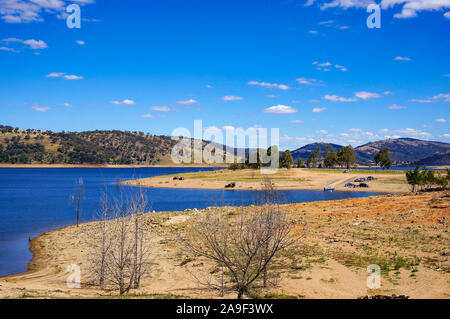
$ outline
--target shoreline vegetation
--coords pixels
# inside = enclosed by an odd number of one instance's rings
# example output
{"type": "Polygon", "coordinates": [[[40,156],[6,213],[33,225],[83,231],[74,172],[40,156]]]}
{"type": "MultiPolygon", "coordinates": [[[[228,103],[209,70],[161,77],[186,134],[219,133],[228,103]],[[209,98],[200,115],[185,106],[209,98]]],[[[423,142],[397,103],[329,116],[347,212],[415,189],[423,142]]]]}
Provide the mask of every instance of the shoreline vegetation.
{"type": "MultiPolygon", "coordinates": [[[[275,282],[266,289],[255,289],[253,298],[354,298],[376,295],[403,295],[413,298],[450,298],[448,287],[450,276],[448,221],[450,217],[450,198],[448,192],[396,194],[342,200],[279,205],[286,214],[293,228],[291,235],[295,237],[302,233],[302,238],[278,257],[271,270],[277,274],[275,282]],[[366,285],[366,267],[376,263],[381,269],[381,289],[369,289],[366,285]],[[301,232],[306,224],[307,232],[301,232]]],[[[179,236],[187,230],[190,225],[206,213],[216,212],[216,207],[201,210],[194,209],[180,212],[161,212],[157,214],[145,214],[145,218],[152,231],[152,254],[149,259],[153,269],[142,278],[141,287],[119,297],[116,291],[101,289],[90,284],[87,274],[90,249],[93,243],[92,233],[100,222],[92,222],[63,228],[47,232],[31,240],[32,259],[27,272],[0,278],[0,298],[222,298],[197,282],[195,278],[213,272],[216,266],[206,259],[186,252],[179,244],[179,236]],[[67,268],[71,264],[80,265],[82,273],[81,289],[70,289],[66,286],[67,268]]],[[[220,211],[228,216],[238,216],[244,210],[251,210],[258,206],[244,207],[222,207],[220,211]]],[[[234,298],[234,293],[228,293],[223,297],[234,298]]]]}
{"type": "Polygon", "coordinates": [[[121,184],[145,187],[162,188],[203,189],[225,189],[225,185],[229,183],[235,182],[236,186],[232,190],[261,190],[264,178],[269,177],[273,182],[277,190],[322,190],[326,187],[331,186],[337,191],[360,192],[395,193],[406,193],[412,191],[407,182],[404,171],[386,170],[352,170],[348,173],[344,173],[344,169],[313,169],[298,168],[286,169],[280,168],[277,173],[268,175],[261,174],[260,170],[251,169],[231,170],[226,169],[207,172],[184,173],[180,174],[159,176],[135,180],[125,181],[121,184]],[[351,188],[345,187],[345,184],[352,182],[356,179],[373,174],[375,180],[368,182],[369,188],[351,188]],[[173,177],[182,177],[184,180],[176,179],[173,177]]]}

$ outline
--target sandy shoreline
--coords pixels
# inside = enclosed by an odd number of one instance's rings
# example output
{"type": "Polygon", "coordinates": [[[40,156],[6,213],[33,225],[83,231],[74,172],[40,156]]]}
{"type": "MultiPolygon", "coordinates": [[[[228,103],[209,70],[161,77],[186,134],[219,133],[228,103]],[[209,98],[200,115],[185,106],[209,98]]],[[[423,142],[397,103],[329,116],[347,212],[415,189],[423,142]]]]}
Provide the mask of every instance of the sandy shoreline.
{"type": "MultiPolygon", "coordinates": [[[[424,194],[389,195],[324,202],[315,202],[281,205],[282,209],[288,213],[294,224],[306,222],[309,226],[306,237],[295,251],[289,252],[283,265],[279,284],[271,289],[271,293],[302,298],[355,298],[372,294],[401,294],[416,298],[450,298],[450,275],[448,221],[450,217],[450,199],[442,193],[424,194]],[[382,276],[382,288],[374,291],[366,287],[366,264],[387,263],[391,270],[382,276]],[[399,255],[405,262],[397,268],[399,255]]],[[[82,272],[86,272],[91,239],[89,235],[96,223],[85,223],[78,228],[71,226],[47,232],[32,240],[31,247],[33,258],[27,272],[0,278],[0,298],[94,298],[117,297],[117,292],[104,291],[90,285],[82,278],[82,289],[69,289],[65,283],[67,276],[66,269],[69,264],[80,265],[82,272]]],[[[180,296],[192,298],[219,298],[215,294],[198,285],[188,273],[208,273],[211,265],[200,259],[184,264],[180,262],[186,259],[183,251],[176,245],[178,233],[188,221],[208,209],[179,212],[164,212],[146,215],[151,220],[153,237],[151,262],[155,264],[154,270],[144,279],[142,287],[133,293],[150,298],[160,296],[180,296]]],[[[229,207],[230,211],[238,212],[241,208],[229,207]]]]}
{"type": "Polygon", "coordinates": [[[367,172],[361,171],[346,173],[339,171],[304,169],[280,169],[275,175],[261,175],[259,170],[240,170],[236,171],[222,170],[208,172],[186,173],[173,175],[159,176],[136,180],[125,181],[121,184],[155,188],[203,189],[226,190],[262,190],[262,182],[265,177],[270,178],[278,190],[322,190],[328,186],[334,187],[336,191],[357,192],[394,193],[405,193],[410,192],[410,186],[407,184],[405,175],[401,172],[367,172]],[[353,181],[358,178],[370,176],[371,175],[375,176],[375,180],[366,182],[369,186],[368,188],[351,188],[345,187],[345,184],[350,183],[360,184],[353,181]],[[228,189],[224,186],[231,182],[236,182],[236,188],[228,189]],[[184,180],[174,180],[173,176],[184,177],[184,180]]]}

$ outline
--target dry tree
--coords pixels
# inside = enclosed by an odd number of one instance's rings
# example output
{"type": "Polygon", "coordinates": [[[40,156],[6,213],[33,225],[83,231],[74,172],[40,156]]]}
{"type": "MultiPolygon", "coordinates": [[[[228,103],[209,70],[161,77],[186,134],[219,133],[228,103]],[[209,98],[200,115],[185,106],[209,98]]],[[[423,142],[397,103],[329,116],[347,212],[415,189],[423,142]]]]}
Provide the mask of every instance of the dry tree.
{"type": "Polygon", "coordinates": [[[146,224],[145,213],[147,211],[148,201],[146,196],[140,187],[135,192],[127,194],[121,189],[120,198],[111,199],[106,196],[100,213],[100,220],[94,229],[95,235],[93,236],[94,244],[93,252],[91,254],[91,266],[95,283],[105,288],[108,287],[119,290],[119,294],[127,293],[131,289],[135,289],[139,288],[142,278],[149,269],[148,261],[150,253],[150,231],[146,224]]]}
{"type": "Polygon", "coordinates": [[[218,267],[224,267],[231,280],[231,285],[227,284],[226,290],[233,291],[237,294],[237,298],[240,299],[249,294],[251,289],[261,280],[261,276],[266,272],[266,280],[273,274],[268,271],[268,266],[280,252],[293,243],[290,236],[291,226],[285,214],[274,206],[270,204],[270,208],[264,207],[257,207],[251,210],[244,208],[238,216],[228,216],[219,209],[206,213],[202,216],[188,228],[185,244],[189,252],[215,262],[218,267]]]}

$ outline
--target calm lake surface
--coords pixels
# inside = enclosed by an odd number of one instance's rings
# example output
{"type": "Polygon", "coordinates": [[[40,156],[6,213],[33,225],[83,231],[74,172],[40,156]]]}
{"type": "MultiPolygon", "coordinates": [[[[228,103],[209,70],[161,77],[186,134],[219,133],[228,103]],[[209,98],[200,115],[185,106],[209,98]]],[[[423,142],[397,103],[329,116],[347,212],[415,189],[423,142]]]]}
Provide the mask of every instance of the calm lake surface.
{"type": "MultiPolygon", "coordinates": [[[[118,193],[116,181],[142,178],[151,176],[213,170],[215,168],[155,168],[67,168],[63,169],[51,168],[0,168],[0,276],[26,271],[28,262],[33,258],[29,248],[29,238],[33,238],[44,232],[76,223],[76,214],[71,198],[75,191],[75,182],[82,177],[84,186],[84,198],[82,203],[81,222],[85,222],[95,220],[106,185],[110,196],[118,193]]],[[[201,190],[193,189],[168,189],[148,188],[147,193],[151,206],[151,210],[160,211],[175,211],[212,206],[227,205],[248,205],[257,202],[261,196],[260,192],[252,191],[201,190]]],[[[342,192],[333,192],[293,190],[291,191],[279,191],[280,199],[285,203],[340,199],[355,197],[363,197],[377,195],[376,193],[342,192]]],[[[135,187],[125,187],[132,191],[135,187]]]]}

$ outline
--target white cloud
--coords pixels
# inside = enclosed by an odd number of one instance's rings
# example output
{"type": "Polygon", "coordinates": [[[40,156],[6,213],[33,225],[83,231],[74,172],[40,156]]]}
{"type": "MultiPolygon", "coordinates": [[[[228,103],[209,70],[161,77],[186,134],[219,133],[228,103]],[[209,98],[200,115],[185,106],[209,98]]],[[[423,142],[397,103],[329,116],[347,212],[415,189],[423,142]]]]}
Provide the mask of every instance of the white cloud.
{"type": "Polygon", "coordinates": [[[271,83],[255,81],[250,81],[249,80],[248,85],[255,86],[260,86],[268,88],[277,88],[283,90],[288,90],[289,88],[289,86],[283,84],[271,83]]]}
{"type": "Polygon", "coordinates": [[[394,94],[390,91],[386,91],[382,93],[385,95],[390,95],[394,94]]]}
{"type": "Polygon", "coordinates": [[[376,93],[374,93],[363,91],[360,92],[356,92],[355,95],[357,97],[361,99],[366,100],[374,98],[379,98],[382,96],[376,93]]]}
{"type": "Polygon", "coordinates": [[[33,110],[39,112],[46,112],[50,110],[50,107],[41,107],[37,105],[35,105],[30,108],[33,110]]]}
{"type": "Polygon", "coordinates": [[[63,72],[52,72],[46,75],[47,78],[60,78],[62,77],[67,80],[79,80],[83,79],[83,76],[71,75],[67,75],[63,72]]]}
{"type": "Polygon", "coordinates": [[[64,79],[69,80],[80,80],[84,78],[82,76],[72,75],[64,75],[64,79]]]}
{"type": "Polygon", "coordinates": [[[353,102],[358,100],[354,98],[348,98],[340,97],[336,95],[325,95],[323,98],[323,99],[334,102],[353,102]]]}
{"type": "Polygon", "coordinates": [[[70,107],[73,105],[69,103],[62,103],[64,104],[60,104],[60,106],[70,107]]]}
{"type": "Polygon", "coordinates": [[[2,41],[8,43],[12,42],[24,44],[26,47],[27,45],[29,49],[36,50],[44,49],[48,48],[48,46],[44,41],[40,40],[31,39],[25,40],[17,38],[7,38],[2,40],[2,41]]]}
{"type": "Polygon", "coordinates": [[[300,120],[291,120],[291,123],[297,124],[303,122],[300,120]]]}
{"type": "Polygon", "coordinates": [[[304,78],[297,78],[296,80],[299,84],[308,85],[317,85],[321,83],[323,82],[320,80],[315,79],[311,78],[312,79],[304,78]]]}
{"type": "Polygon", "coordinates": [[[411,61],[411,58],[404,56],[397,56],[393,59],[395,60],[400,61],[411,61]]]}
{"type": "Polygon", "coordinates": [[[283,114],[289,114],[298,112],[298,110],[289,106],[283,105],[277,105],[265,109],[264,112],[264,113],[283,114]]]}
{"type": "MultiPolygon", "coordinates": [[[[59,17],[67,15],[65,11],[67,3],[61,0],[0,0],[0,13],[1,19],[8,23],[20,23],[41,22],[45,20],[40,16],[43,11],[47,14],[53,14],[59,17]]],[[[94,3],[94,0],[73,0],[69,2],[77,3],[80,5],[84,5],[94,3]]]]}
{"type": "Polygon", "coordinates": [[[320,108],[314,108],[313,107],[312,112],[316,113],[320,113],[325,111],[327,109],[324,107],[320,108]]]}
{"type": "Polygon", "coordinates": [[[307,0],[307,1],[304,6],[309,6],[313,5],[316,0],[307,0]]]}
{"type": "Polygon", "coordinates": [[[277,98],[277,96],[273,94],[270,94],[265,96],[268,98],[277,98]]]}
{"type": "Polygon", "coordinates": [[[403,106],[395,104],[393,105],[388,106],[388,109],[391,110],[396,110],[405,109],[406,107],[407,106],[403,106]]]}
{"type": "MultiPolygon", "coordinates": [[[[450,0],[382,0],[380,3],[382,8],[386,10],[387,9],[397,7],[395,6],[401,7],[400,13],[393,14],[395,18],[412,18],[417,16],[419,11],[437,11],[441,10],[445,8],[450,8],[450,0]]],[[[357,8],[362,9],[366,9],[369,4],[374,3],[378,3],[373,0],[331,0],[333,1],[326,2],[320,7],[323,11],[329,8],[334,8],[339,7],[343,9],[357,8]]],[[[447,12],[444,16],[448,18],[447,12]]]]}
{"type": "Polygon", "coordinates": [[[440,119],[436,119],[436,122],[441,123],[445,123],[450,122],[450,120],[442,118],[438,118],[440,119]]]}
{"type": "Polygon", "coordinates": [[[16,53],[17,53],[21,52],[12,48],[6,47],[2,46],[4,47],[0,47],[0,51],[6,51],[16,53]]]}
{"type": "Polygon", "coordinates": [[[387,129],[381,129],[377,132],[384,134],[388,133],[390,131],[387,129]]]}
{"type": "Polygon", "coordinates": [[[175,103],[182,105],[191,105],[199,103],[196,100],[192,99],[187,99],[189,100],[178,101],[175,103]]]}
{"type": "Polygon", "coordinates": [[[61,77],[65,74],[62,72],[52,72],[48,74],[47,73],[46,77],[50,78],[54,78],[61,77]]]}
{"type": "MultiPolygon", "coordinates": [[[[330,62],[326,62],[320,63],[317,61],[316,61],[311,64],[316,65],[316,69],[320,71],[328,72],[332,70],[329,67],[333,66],[333,64],[330,62]]],[[[334,66],[335,68],[341,70],[339,71],[345,72],[349,70],[345,67],[341,65],[336,64],[334,66]]]]}
{"type": "Polygon", "coordinates": [[[411,128],[407,128],[405,129],[393,130],[392,132],[396,133],[401,134],[406,137],[419,138],[419,139],[424,138],[431,138],[432,136],[433,135],[427,132],[411,128]]]}
{"type": "Polygon", "coordinates": [[[224,101],[236,101],[243,100],[243,97],[237,96],[225,96],[221,99],[224,101]]]}
{"type": "Polygon", "coordinates": [[[320,25],[334,24],[335,21],[333,20],[326,20],[328,21],[324,21],[317,23],[320,25]]]}
{"type": "Polygon", "coordinates": [[[141,115],[141,118],[153,118],[155,117],[151,114],[145,114],[141,115]]]}
{"type": "Polygon", "coordinates": [[[136,103],[133,100],[129,99],[125,99],[121,101],[111,101],[111,104],[120,105],[133,105],[136,103]]]}
{"type": "Polygon", "coordinates": [[[85,41],[79,40],[77,40],[76,43],[80,45],[85,45],[85,41]]]}
{"type": "Polygon", "coordinates": [[[320,130],[315,132],[317,133],[315,134],[328,134],[328,131],[324,130],[320,130]]]}
{"type": "Polygon", "coordinates": [[[169,112],[172,110],[169,107],[165,106],[153,106],[152,105],[151,110],[155,111],[164,112],[169,112]]]}
{"type": "Polygon", "coordinates": [[[214,87],[211,85],[206,85],[206,88],[211,89],[214,87]]]}
{"type": "Polygon", "coordinates": [[[448,19],[450,19],[450,11],[445,13],[444,12],[444,17],[448,19]]]}
{"type": "Polygon", "coordinates": [[[413,102],[424,103],[429,103],[441,101],[446,102],[450,102],[450,93],[441,93],[439,94],[434,96],[426,99],[412,99],[409,101],[413,102]]]}
{"type": "Polygon", "coordinates": [[[315,35],[319,33],[318,31],[314,30],[310,30],[308,31],[310,34],[314,34],[315,35]]]}

